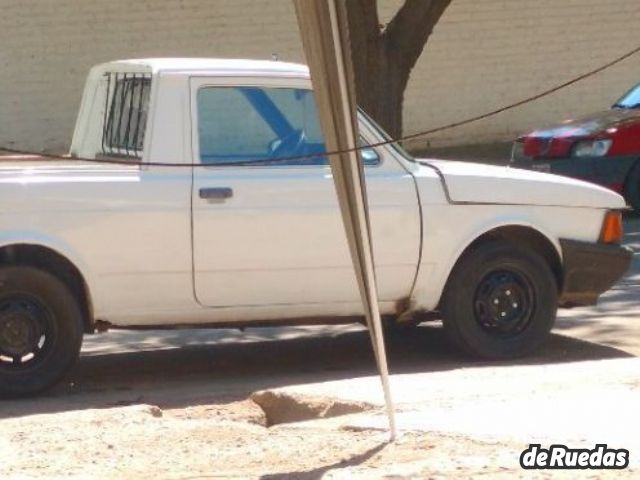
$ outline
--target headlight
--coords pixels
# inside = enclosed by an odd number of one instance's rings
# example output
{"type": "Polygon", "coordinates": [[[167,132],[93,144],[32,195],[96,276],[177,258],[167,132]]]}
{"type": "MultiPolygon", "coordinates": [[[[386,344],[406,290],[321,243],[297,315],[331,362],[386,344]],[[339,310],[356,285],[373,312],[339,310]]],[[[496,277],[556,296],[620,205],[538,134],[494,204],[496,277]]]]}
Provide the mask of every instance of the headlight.
{"type": "Polygon", "coordinates": [[[609,151],[613,143],[613,141],[609,139],[597,140],[581,141],[576,144],[573,151],[573,155],[576,157],[601,157],[606,155],[609,151]]]}

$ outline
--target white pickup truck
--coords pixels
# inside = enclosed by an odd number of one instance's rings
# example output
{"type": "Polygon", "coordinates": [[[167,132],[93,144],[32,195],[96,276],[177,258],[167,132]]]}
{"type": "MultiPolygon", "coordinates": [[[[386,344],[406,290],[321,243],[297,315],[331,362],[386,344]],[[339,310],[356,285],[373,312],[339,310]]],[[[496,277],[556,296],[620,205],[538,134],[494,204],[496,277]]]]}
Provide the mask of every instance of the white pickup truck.
{"type": "MultiPolygon", "coordinates": [[[[363,313],[315,105],[308,70],[303,65],[245,60],[149,59],[114,62],[93,67],[86,84],[69,157],[60,159],[5,157],[0,163],[0,397],[34,394],[57,382],[77,359],[84,334],[105,328],[215,327],[350,322],[360,321],[363,313]]],[[[539,346],[554,324],[557,307],[592,304],[627,270],[632,254],[620,245],[622,197],[603,188],[566,178],[510,168],[413,158],[396,144],[363,150],[382,315],[412,323],[440,317],[453,343],[468,353],[487,358],[506,358],[526,354],[539,346]]],[[[359,121],[362,144],[379,143],[386,135],[361,112],[359,121]]]]}

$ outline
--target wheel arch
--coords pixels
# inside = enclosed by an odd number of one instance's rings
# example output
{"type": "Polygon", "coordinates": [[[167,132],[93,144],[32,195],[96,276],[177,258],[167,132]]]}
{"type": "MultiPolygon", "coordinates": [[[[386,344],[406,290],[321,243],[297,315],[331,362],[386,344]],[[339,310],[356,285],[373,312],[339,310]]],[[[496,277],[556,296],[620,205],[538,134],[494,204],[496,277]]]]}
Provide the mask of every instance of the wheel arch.
{"type": "Polygon", "coordinates": [[[83,317],[85,332],[91,334],[94,330],[94,318],[92,297],[86,277],[76,263],[71,260],[57,249],[45,244],[26,242],[0,243],[0,265],[29,266],[41,269],[49,273],[65,283],[79,302],[83,317]]]}
{"type": "Polygon", "coordinates": [[[529,248],[541,255],[549,265],[556,279],[559,293],[563,282],[563,269],[562,250],[559,242],[531,225],[525,224],[505,224],[496,226],[487,229],[468,241],[457,253],[455,260],[448,270],[447,276],[443,286],[443,291],[448,283],[452,273],[467,253],[480,245],[497,240],[529,248]]]}

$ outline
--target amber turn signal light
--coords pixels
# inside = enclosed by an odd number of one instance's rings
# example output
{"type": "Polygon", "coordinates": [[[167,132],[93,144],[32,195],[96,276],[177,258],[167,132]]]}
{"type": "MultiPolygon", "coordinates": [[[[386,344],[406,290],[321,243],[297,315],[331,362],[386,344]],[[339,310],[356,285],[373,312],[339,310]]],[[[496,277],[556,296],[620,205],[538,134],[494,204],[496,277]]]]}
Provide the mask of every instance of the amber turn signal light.
{"type": "Polygon", "coordinates": [[[600,242],[607,244],[621,244],[623,237],[623,227],[622,212],[618,211],[609,211],[605,216],[600,237],[600,242]]]}

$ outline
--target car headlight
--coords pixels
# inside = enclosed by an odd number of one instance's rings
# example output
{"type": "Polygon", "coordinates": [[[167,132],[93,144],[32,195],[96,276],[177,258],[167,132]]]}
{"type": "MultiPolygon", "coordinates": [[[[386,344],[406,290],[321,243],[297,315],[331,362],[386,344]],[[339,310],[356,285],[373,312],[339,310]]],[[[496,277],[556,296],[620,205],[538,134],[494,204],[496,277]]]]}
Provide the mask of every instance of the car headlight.
{"type": "Polygon", "coordinates": [[[602,140],[590,140],[577,142],[573,150],[573,155],[576,157],[601,157],[606,155],[609,151],[613,143],[612,139],[604,139],[602,140]]]}

